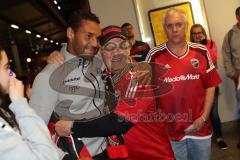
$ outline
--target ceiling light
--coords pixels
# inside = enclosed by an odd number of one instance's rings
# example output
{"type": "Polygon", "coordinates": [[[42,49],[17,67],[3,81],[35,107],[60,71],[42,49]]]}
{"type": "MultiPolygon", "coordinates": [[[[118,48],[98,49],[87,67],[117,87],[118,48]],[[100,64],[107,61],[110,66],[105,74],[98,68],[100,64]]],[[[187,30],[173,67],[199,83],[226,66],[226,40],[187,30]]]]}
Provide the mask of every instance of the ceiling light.
{"type": "Polygon", "coordinates": [[[19,26],[15,25],[16,24],[11,24],[11,27],[15,29],[19,29],[19,26]]]}
{"type": "Polygon", "coordinates": [[[24,31],[26,32],[24,33],[31,34],[31,31],[27,30],[24,31]]]}
{"type": "Polygon", "coordinates": [[[60,10],[61,10],[61,7],[60,6],[56,7],[60,10]]]}
{"type": "Polygon", "coordinates": [[[56,46],[57,45],[60,43],[56,42],[56,46]]]}
{"type": "Polygon", "coordinates": [[[12,59],[10,59],[9,61],[11,64],[12,60],[12,59]]]}
{"type": "Polygon", "coordinates": [[[36,56],[39,52],[37,51],[35,51],[36,56]]]}
{"type": "Polygon", "coordinates": [[[31,58],[27,58],[26,60],[29,64],[31,62],[31,58]]]}
{"type": "Polygon", "coordinates": [[[48,38],[44,38],[45,41],[48,41],[48,38]]]}
{"type": "Polygon", "coordinates": [[[54,4],[58,5],[57,4],[57,2],[58,1],[54,0],[54,4]]]}
{"type": "Polygon", "coordinates": [[[53,43],[53,40],[50,40],[50,43],[53,43]]]}
{"type": "Polygon", "coordinates": [[[41,37],[38,33],[36,36],[37,38],[41,38],[41,37]]]}

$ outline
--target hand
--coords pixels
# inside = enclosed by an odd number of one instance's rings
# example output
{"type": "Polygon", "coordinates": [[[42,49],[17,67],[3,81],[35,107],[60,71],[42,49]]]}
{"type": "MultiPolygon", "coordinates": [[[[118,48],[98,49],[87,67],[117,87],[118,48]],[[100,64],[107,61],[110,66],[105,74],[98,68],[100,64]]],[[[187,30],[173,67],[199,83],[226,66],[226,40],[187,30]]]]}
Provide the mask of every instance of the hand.
{"type": "Polygon", "coordinates": [[[134,64],[134,67],[132,73],[133,79],[137,79],[136,80],[138,83],[138,85],[149,85],[151,83],[152,75],[152,70],[151,66],[147,63],[143,62],[144,63],[138,63],[134,64]]]}
{"type": "Polygon", "coordinates": [[[61,55],[59,51],[55,51],[51,53],[47,58],[47,63],[50,64],[63,64],[64,63],[64,59],[62,55],[61,55]]]}
{"type": "Polygon", "coordinates": [[[194,124],[192,124],[187,128],[184,130],[186,135],[192,135],[197,133],[201,130],[205,123],[205,120],[204,122],[203,118],[200,117],[196,119],[193,123],[194,124]]]}
{"type": "Polygon", "coordinates": [[[73,125],[73,121],[65,120],[59,120],[55,125],[55,129],[56,133],[60,136],[69,136],[71,133],[71,129],[73,125]]]}
{"type": "Polygon", "coordinates": [[[24,86],[22,82],[22,81],[17,80],[15,74],[11,77],[10,77],[9,92],[9,96],[11,100],[11,101],[15,101],[16,100],[24,97],[24,86]]]}

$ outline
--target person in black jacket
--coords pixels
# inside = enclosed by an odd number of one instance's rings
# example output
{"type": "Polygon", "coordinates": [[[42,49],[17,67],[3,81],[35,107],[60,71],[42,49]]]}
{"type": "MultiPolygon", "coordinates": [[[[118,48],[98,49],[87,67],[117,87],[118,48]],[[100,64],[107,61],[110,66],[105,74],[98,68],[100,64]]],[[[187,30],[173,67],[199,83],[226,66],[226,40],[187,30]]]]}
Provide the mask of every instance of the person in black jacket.
{"type": "Polygon", "coordinates": [[[134,29],[133,25],[129,23],[125,23],[121,26],[123,33],[124,31],[124,35],[125,33],[127,37],[130,42],[131,42],[132,46],[131,51],[130,49],[130,54],[131,58],[138,62],[144,61],[146,57],[148,52],[149,52],[150,48],[148,44],[142,41],[138,40],[136,40],[135,36],[134,29]]]}

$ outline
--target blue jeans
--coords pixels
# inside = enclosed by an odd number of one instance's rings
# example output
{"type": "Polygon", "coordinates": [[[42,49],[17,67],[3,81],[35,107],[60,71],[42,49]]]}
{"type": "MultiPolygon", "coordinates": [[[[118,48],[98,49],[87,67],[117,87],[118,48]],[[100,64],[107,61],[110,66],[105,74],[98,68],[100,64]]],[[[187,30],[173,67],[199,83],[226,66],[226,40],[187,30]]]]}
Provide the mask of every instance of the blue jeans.
{"type": "Polygon", "coordinates": [[[182,141],[171,141],[171,145],[175,156],[176,160],[210,160],[211,152],[211,138],[201,140],[197,139],[189,139],[189,138],[182,141]]]}

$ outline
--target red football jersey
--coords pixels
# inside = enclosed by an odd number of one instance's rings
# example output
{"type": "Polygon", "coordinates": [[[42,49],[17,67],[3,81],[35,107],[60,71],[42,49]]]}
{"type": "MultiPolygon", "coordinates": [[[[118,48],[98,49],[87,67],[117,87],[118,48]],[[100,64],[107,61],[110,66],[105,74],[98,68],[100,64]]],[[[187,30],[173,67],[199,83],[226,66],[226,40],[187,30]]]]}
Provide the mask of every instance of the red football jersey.
{"type": "Polygon", "coordinates": [[[145,159],[154,160],[175,160],[175,159],[166,131],[166,125],[162,122],[158,118],[155,113],[156,111],[154,103],[151,105],[149,105],[147,110],[144,115],[142,115],[141,121],[137,123],[124,135],[125,139],[125,144],[129,153],[129,160],[147,160],[145,159]]]}
{"type": "MultiPolygon", "coordinates": [[[[171,52],[165,44],[152,48],[146,60],[149,62],[152,62],[164,65],[168,70],[167,74],[163,76],[159,77],[165,82],[171,83],[173,87],[172,92],[157,98],[158,102],[157,103],[162,112],[161,113],[164,118],[164,121],[167,122],[167,133],[171,140],[180,140],[186,137],[184,131],[195,119],[200,117],[203,111],[205,96],[206,89],[208,88],[217,86],[221,81],[221,80],[211,60],[210,56],[206,47],[200,44],[193,43],[189,42],[188,47],[186,52],[182,57],[178,57],[171,52]]],[[[212,134],[210,122],[208,121],[198,134],[192,136],[196,138],[208,136],[212,134]]]]}
{"type": "MultiPolygon", "coordinates": [[[[125,145],[128,151],[129,156],[129,160],[144,160],[148,159],[155,160],[175,160],[174,155],[168,138],[166,132],[166,125],[159,119],[155,103],[156,102],[153,94],[154,88],[152,85],[139,86],[134,84],[135,81],[132,81],[130,73],[127,73],[117,84],[115,87],[121,98],[116,108],[115,113],[136,124],[124,135],[125,145]]],[[[159,96],[169,91],[170,87],[166,86],[162,91],[156,91],[159,96]]],[[[161,69],[161,67],[156,66],[159,72],[164,73],[161,69]]]]}

